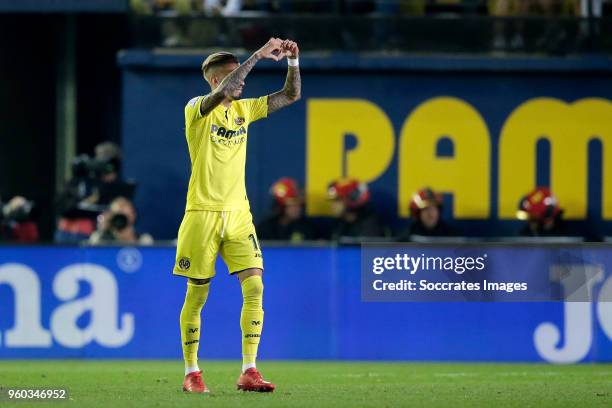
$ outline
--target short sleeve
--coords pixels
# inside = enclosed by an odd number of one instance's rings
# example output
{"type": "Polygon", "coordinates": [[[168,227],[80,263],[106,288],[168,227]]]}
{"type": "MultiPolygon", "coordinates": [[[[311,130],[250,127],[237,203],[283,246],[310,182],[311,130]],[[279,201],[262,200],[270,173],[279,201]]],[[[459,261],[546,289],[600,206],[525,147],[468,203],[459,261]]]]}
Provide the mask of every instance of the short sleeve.
{"type": "Polygon", "coordinates": [[[254,99],[250,100],[249,113],[250,122],[253,122],[262,118],[266,118],[268,113],[268,95],[254,99]]]}
{"type": "Polygon", "coordinates": [[[200,104],[203,97],[199,96],[192,99],[186,104],[185,109],[185,122],[187,126],[195,120],[199,119],[202,117],[200,109],[200,104]]]}

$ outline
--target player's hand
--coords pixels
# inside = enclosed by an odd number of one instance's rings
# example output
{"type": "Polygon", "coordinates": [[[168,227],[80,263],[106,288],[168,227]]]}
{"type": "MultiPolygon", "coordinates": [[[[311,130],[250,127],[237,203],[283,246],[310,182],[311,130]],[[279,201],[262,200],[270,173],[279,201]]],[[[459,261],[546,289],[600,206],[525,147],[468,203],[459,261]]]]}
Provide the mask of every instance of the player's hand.
{"type": "Polygon", "coordinates": [[[282,42],[281,46],[282,52],[283,50],[284,55],[291,59],[293,59],[298,58],[299,54],[299,49],[297,43],[288,39],[287,39],[282,42]]]}
{"type": "Polygon", "coordinates": [[[283,41],[278,38],[271,38],[263,47],[259,49],[256,53],[260,58],[266,58],[271,59],[275,61],[279,61],[283,59],[285,55],[283,52],[282,47],[283,41]]]}

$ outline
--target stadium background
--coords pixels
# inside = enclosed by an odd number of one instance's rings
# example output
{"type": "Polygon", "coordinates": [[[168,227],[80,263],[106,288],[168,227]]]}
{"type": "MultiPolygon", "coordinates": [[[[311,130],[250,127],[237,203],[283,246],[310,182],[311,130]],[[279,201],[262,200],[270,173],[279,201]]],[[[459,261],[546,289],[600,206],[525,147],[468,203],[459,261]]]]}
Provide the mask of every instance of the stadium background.
{"type": "MultiPolygon", "coordinates": [[[[187,151],[182,132],[182,108],[188,99],[205,91],[197,69],[206,49],[230,45],[246,56],[274,28],[306,45],[302,48],[303,98],[298,104],[252,127],[246,182],[256,219],[270,208],[269,185],[281,176],[292,176],[307,188],[306,212],[326,223],[325,184],[340,175],[356,176],[370,183],[375,206],[397,231],[407,222],[407,205],[413,189],[427,184],[445,192],[444,214],[471,237],[515,236],[520,224],[512,217],[520,196],[535,185],[550,184],[559,194],[571,224],[603,237],[612,234],[612,156],[608,155],[612,134],[610,19],[605,16],[547,16],[492,18],[454,1],[409,17],[353,15],[343,23],[341,15],[294,17],[276,27],[281,17],[249,16],[205,19],[200,16],[131,14],[125,1],[53,2],[0,1],[0,70],[2,74],[0,190],[4,198],[22,194],[37,202],[42,241],[37,246],[19,246],[5,242],[0,250],[0,356],[4,358],[180,358],[177,321],[184,283],[169,276],[174,254],[171,244],[145,248],[98,248],[55,246],[50,242],[55,224],[54,197],[70,175],[70,162],[77,153],[92,153],[95,144],[109,140],[119,143],[124,153],[124,175],[139,182],[135,200],[140,226],[161,241],[173,239],[182,214],[189,169],[187,151]],[[498,22],[512,28],[521,20],[526,28],[528,45],[518,50],[493,50],[486,41],[498,22]],[[518,108],[532,109],[530,114],[547,121],[518,121],[502,149],[501,136],[518,108]],[[581,42],[539,43],[544,27],[559,31],[581,42]],[[163,46],[168,32],[183,26],[194,36],[183,43],[163,46]],[[196,35],[201,24],[227,30],[229,37],[218,41],[196,35]],[[592,99],[597,104],[594,117],[562,106],[592,99]],[[416,169],[410,166],[431,144],[437,156],[416,169]],[[307,39],[319,23],[329,32],[324,41],[307,39]],[[449,173],[435,173],[436,165],[458,160],[449,173]],[[412,116],[427,107],[435,123],[412,116]],[[365,32],[368,39],[347,39],[344,34],[365,32]],[[156,302],[144,298],[135,288],[155,294],[156,302]],[[562,132],[578,123],[580,135],[562,132]],[[410,26],[411,40],[407,41],[401,24],[410,26]],[[403,130],[407,123],[416,125],[414,134],[403,130]]],[[[261,353],[264,358],[299,359],[599,362],[612,360],[612,313],[605,303],[582,304],[560,303],[367,304],[359,301],[359,249],[320,242],[313,245],[269,245],[266,250],[266,330],[261,353]],[[549,354],[537,345],[536,330],[550,321],[558,328],[557,336],[548,337],[549,354]],[[307,275],[316,283],[310,299],[300,300],[299,277],[307,275]],[[365,347],[354,339],[365,335],[365,347]]],[[[230,358],[239,354],[236,338],[239,294],[232,280],[220,276],[215,283],[203,343],[211,345],[205,357],[230,358]]],[[[257,95],[281,87],[285,68],[261,63],[248,78],[247,95],[257,95]]],[[[587,247],[574,243],[566,251],[577,259],[586,259],[587,247]]],[[[612,263],[605,243],[602,264],[612,263]]]]}

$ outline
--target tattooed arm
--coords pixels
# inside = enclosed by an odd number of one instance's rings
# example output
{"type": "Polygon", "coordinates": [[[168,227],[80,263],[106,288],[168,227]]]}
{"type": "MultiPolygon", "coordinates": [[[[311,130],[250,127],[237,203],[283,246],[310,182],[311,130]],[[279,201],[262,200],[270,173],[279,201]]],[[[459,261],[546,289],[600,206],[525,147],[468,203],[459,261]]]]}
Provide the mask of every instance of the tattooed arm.
{"type": "Polygon", "coordinates": [[[224,93],[220,92],[213,91],[213,92],[206,96],[201,100],[200,107],[200,112],[202,116],[206,116],[209,113],[225,99],[224,93]]]}
{"type": "Polygon", "coordinates": [[[242,64],[225,77],[217,87],[207,96],[200,102],[200,111],[203,116],[210,112],[226,98],[232,98],[244,84],[244,80],[248,74],[258,61],[263,58],[268,58],[277,61],[281,60],[284,56],[281,51],[281,46],[283,43],[279,38],[271,38],[264,46],[257,51],[242,64]]]}
{"type": "Polygon", "coordinates": [[[299,67],[289,67],[286,79],[285,84],[282,90],[268,96],[268,114],[279,110],[299,100],[301,96],[301,81],[299,67]]]}
{"type": "MultiPolygon", "coordinates": [[[[279,110],[295,102],[301,98],[301,80],[299,66],[290,66],[289,65],[285,83],[283,89],[268,96],[268,114],[279,110]]],[[[289,59],[294,59],[298,57],[299,51],[297,44],[294,42],[286,39],[283,43],[282,48],[289,59]]]]}

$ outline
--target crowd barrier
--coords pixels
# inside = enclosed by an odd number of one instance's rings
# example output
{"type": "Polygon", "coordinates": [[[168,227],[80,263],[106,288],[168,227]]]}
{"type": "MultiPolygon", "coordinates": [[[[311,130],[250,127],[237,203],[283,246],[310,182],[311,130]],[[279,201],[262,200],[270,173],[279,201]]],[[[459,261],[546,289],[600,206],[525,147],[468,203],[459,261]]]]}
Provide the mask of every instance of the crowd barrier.
{"type": "MultiPolygon", "coordinates": [[[[612,303],[601,301],[605,293],[608,300],[612,294],[612,253],[607,246],[568,245],[562,247],[565,260],[598,265],[604,274],[593,287],[593,302],[489,302],[431,303],[363,302],[360,296],[360,247],[306,247],[286,246],[264,247],[265,321],[259,356],[269,359],[415,360],[420,361],[518,361],[563,363],[612,361],[612,303]]],[[[181,351],[178,319],[186,287],[184,278],[171,276],[175,253],[174,247],[50,247],[2,246],[0,250],[0,358],[181,358],[181,351]]],[[[204,310],[200,351],[202,358],[239,358],[241,349],[239,319],[241,303],[240,287],[219,259],[209,298],[204,310]]],[[[549,273],[550,247],[508,245],[497,249],[500,259],[512,267],[522,251],[528,251],[538,267],[530,272],[535,276],[549,273]]]]}

